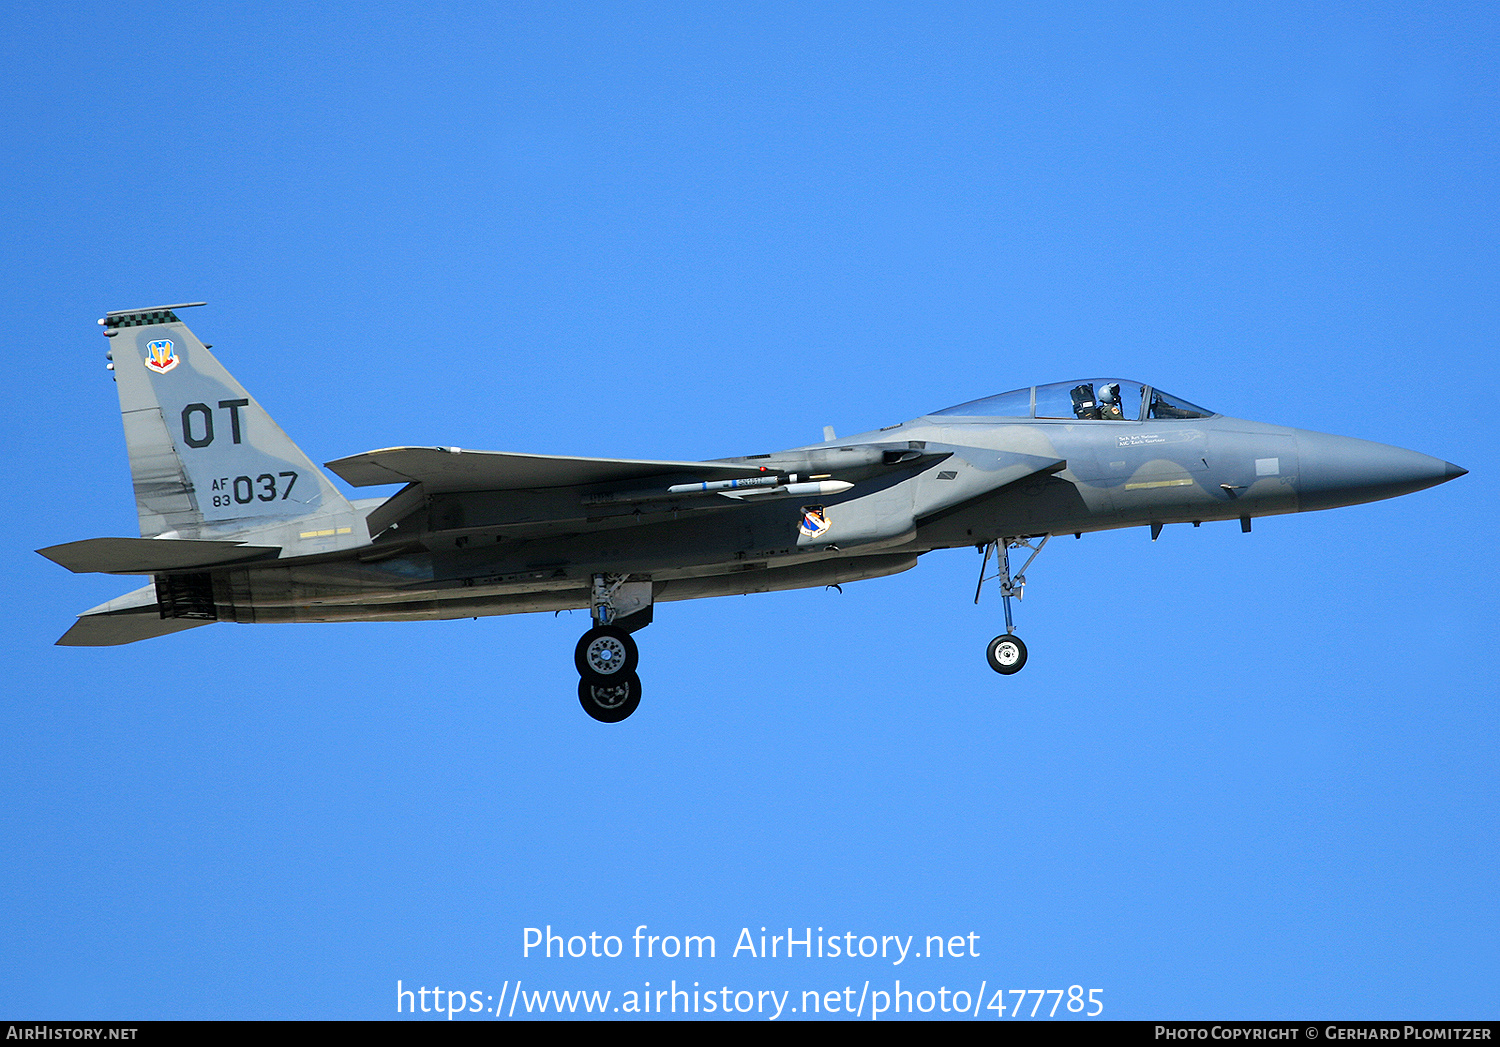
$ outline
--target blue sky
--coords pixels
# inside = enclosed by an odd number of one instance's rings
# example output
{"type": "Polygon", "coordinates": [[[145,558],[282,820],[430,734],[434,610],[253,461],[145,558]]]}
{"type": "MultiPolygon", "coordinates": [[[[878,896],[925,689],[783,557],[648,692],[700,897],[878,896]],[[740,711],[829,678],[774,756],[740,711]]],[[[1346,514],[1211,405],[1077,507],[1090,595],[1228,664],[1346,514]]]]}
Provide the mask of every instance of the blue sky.
{"type": "Polygon", "coordinates": [[[1497,16],[1490,5],[745,5],[411,5],[8,5],[0,19],[4,302],[20,330],[5,377],[10,568],[0,710],[0,1018],[395,1017],[397,985],[495,996],[514,991],[688,987],[771,992],[916,990],[1097,989],[1110,1018],[1497,1018],[1495,572],[1497,257],[1497,16]],[[69,575],[31,550],[84,537],[137,533],[116,403],[94,320],[108,310],[202,299],[186,320],[316,462],[401,443],[674,460],[761,453],[873,428],[1013,387],[1107,374],[1142,380],[1223,413],[1408,446],[1472,469],[1461,481],[1385,503],[1235,525],[1121,531],[1053,543],[1033,568],[1017,624],[1032,653],[1024,673],[997,678],[982,652],[1004,621],[993,594],[973,607],[974,552],[933,553],[908,574],[844,588],[663,605],[640,639],[645,698],[631,721],[605,728],[578,709],[571,652],[587,616],[517,616],[447,623],[205,628],[118,649],[53,648],[76,613],[133,587],[131,579],[69,575]],[[977,957],[790,961],[731,954],[742,929],[904,937],[976,935],[977,957]],[[522,954],[525,927],[621,937],[626,956],[551,960],[522,954]],[[714,935],[713,960],[634,959],[630,935],[714,935]]]}

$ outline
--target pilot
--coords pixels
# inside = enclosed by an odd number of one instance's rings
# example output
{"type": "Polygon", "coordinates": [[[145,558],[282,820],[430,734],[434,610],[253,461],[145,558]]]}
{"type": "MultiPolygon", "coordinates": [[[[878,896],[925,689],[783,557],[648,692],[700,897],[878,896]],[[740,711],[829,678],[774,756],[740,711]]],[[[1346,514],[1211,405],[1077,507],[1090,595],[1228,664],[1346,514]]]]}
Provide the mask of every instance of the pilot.
{"type": "Polygon", "coordinates": [[[1125,415],[1120,400],[1119,382],[1110,382],[1102,385],[1098,393],[1100,412],[1099,417],[1105,420],[1125,420],[1125,415]]]}

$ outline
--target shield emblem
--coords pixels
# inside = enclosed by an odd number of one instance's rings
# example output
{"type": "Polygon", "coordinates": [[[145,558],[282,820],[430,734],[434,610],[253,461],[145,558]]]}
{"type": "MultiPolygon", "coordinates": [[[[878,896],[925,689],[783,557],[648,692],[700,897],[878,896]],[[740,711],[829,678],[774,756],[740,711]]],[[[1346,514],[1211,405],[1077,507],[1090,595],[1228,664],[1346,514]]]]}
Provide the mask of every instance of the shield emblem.
{"type": "Polygon", "coordinates": [[[831,525],[825,516],[824,507],[819,505],[802,506],[802,520],[800,526],[800,531],[803,536],[810,538],[817,538],[827,531],[831,525]]]}
{"type": "Polygon", "coordinates": [[[174,350],[174,343],[170,340],[163,339],[150,342],[147,346],[148,355],[144,361],[147,368],[158,373],[166,373],[175,367],[179,362],[174,350]]]}

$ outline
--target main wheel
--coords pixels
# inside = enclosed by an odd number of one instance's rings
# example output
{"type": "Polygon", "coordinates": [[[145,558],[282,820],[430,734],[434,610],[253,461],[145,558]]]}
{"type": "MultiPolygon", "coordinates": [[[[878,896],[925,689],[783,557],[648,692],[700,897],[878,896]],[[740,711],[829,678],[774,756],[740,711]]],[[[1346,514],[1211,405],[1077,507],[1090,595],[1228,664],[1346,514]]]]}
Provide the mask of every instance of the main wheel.
{"type": "Polygon", "coordinates": [[[987,650],[987,657],[990,667],[998,673],[1007,675],[1017,673],[1027,661],[1027,650],[1021,639],[1012,634],[1003,634],[990,641],[987,650]]]}
{"type": "Polygon", "coordinates": [[[641,684],[638,675],[631,671],[617,674],[611,678],[603,681],[585,676],[580,679],[578,691],[580,703],[587,714],[599,722],[616,723],[628,718],[638,707],[641,696],[641,684]]]}
{"type": "Polygon", "coordinates": [[[638,652],[635,642],[627,632],[614,626],[597,626],[588,631],[579,641],[575,651],[575,663],[577,670],[582,677],[600,682],[634,671],[638,663],[638,652]]]}

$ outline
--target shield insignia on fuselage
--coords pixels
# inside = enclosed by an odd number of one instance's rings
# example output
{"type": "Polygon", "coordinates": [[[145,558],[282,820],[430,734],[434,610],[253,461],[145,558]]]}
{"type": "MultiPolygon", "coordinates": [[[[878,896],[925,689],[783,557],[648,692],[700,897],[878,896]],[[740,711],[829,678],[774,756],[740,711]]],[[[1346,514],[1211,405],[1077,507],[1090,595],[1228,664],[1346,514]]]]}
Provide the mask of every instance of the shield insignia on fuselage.
{"type": "Polygon", "coordinates": [[[802,506],[802,520],[800,526],[800,531],[803,536],[810,538],[817,538],[827,531],[831,525],[825,516],[824,507],[818,505],[802,506]]]}

